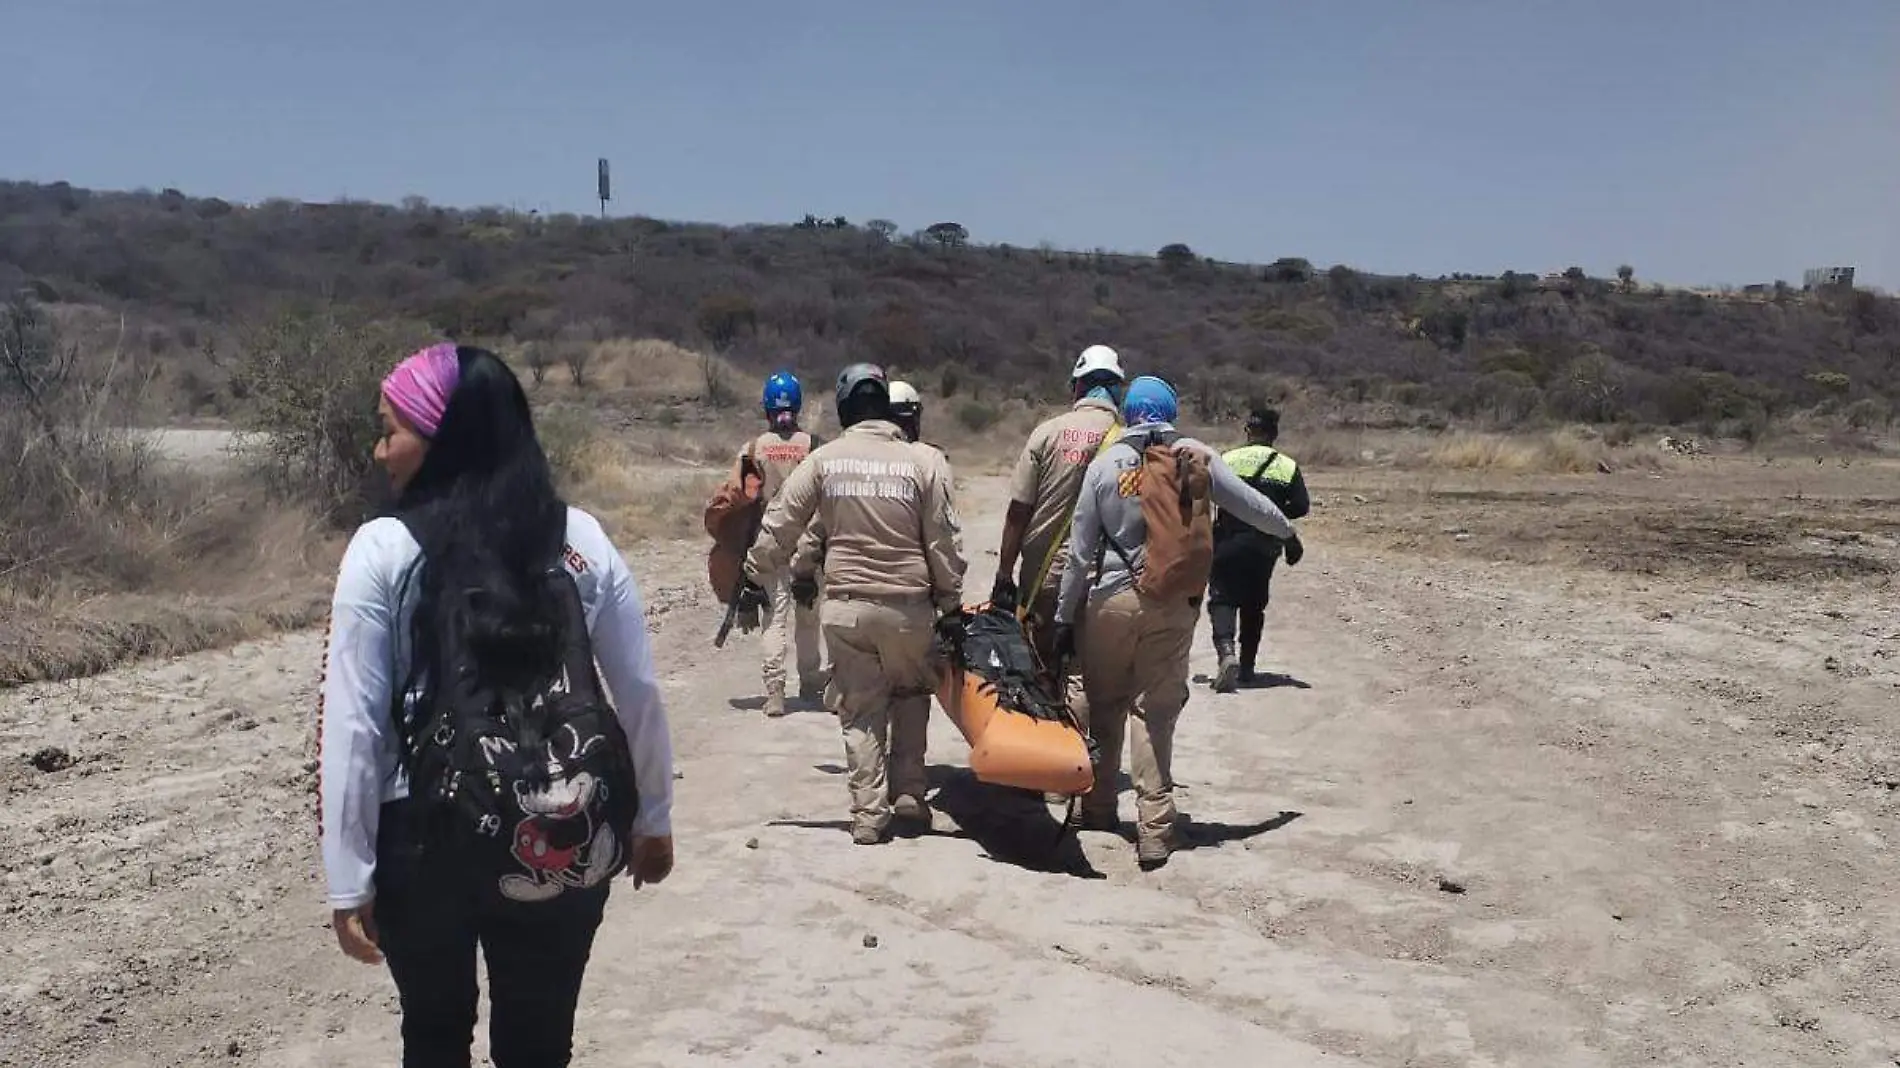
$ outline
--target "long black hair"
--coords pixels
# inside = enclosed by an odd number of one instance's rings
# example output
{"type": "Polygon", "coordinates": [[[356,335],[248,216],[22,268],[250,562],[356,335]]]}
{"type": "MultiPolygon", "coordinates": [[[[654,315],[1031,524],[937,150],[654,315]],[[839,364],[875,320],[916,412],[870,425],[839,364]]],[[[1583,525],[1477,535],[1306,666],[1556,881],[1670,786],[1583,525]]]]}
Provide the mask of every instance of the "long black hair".
{"type": "Polygon", "coordinates": [[[485,682],[505,688],[525,686],[559,669],[559,606],[547,592],[541,576],[561,563],[568,509],[556,493],[550,465],[535,433],[530,405],[517,377],[498,357],[483,348],[458,346],[459,378],[419,470],[396,499],[396,511],[421,546],[419,593],[411,623],[412,682],[428,682],[444,635],[460,635],[485,682]]]}

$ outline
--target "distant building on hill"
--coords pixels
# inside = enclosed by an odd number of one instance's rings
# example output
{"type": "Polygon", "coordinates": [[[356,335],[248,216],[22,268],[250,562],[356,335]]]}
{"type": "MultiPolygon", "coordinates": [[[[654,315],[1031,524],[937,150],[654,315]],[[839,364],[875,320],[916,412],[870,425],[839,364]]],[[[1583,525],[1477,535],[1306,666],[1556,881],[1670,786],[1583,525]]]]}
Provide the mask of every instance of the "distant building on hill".
{"type": "Polygon", "coordinates": [[[1853,289],[1855,272],[1855,266],[1834,266],[1808,269],[1804,273],[1804,290],[1815,290],[1833,287],[1853,289]]]}

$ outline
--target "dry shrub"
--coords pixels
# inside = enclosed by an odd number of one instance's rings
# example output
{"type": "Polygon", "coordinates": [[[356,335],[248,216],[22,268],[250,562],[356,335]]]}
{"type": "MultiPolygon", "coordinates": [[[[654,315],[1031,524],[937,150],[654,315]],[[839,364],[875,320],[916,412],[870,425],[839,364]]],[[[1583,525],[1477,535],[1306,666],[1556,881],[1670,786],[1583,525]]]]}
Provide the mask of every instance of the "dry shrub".
{"type": "Polygon", "coordinates": [[[130,594],[86,601],[25,599],[0,590],[0,688],[93,675],[136,658],[182,655],[317,624],[325,618],[329,600],[315,581],[295,588],[260,591],[242,599],[142,594],[130,594]]]}
{"type": "Polygon", "coordinates": [[[150,563],[146,547],[166,545],[192,520],[194,502],[173,493],[153,471],[153,460],[145,446],[124,434],[95,427],[64,425],[56,443],[24,410],[0,411],[0,498],[6,502],[0,516],[0,579],[17,591],[36,593],[59,581],[95,582],[109,589],[139,582],[150,563]]]}
{"type": "Polygon", "coordinates": [[[1013,465],[1034,427],[1040,422],[1062,410],[1053,406],[1033,405],[1017,399],[997,403],[981,402],[984,411],[979,428],[972,428],[963,411],[964,405],[957,402],[926,398],[923,415],[923,438],[946,451],[957,475],[1006,473],[1013,465]]]}
{"type": "Polygon", "coordinates": [[[741,378],[726,361],[716,355],[696,352],[669,342],[651,339],[633,340],[618,339],[601,343],[596,359],[600,379],[636,397],[646,399],[682,402],[707,400],[708,382],[716,378],[726,383],[735,383],[741,378]]]}
{"type": "Polygon", "coordinates": [[[375,412],[381,378],[405,355],[431,339],[420,324],[370,320],[334,306],[291,307],[247,331],[232,379],[254,401],[241,421],[249,451],[258,457],[274,491],[286,499],[308,502],[339,523],[360,519],[373,463],[373,448],[381,429],[375,412]]]}
{"type": "Polygon", "coordinates": [[[212,497],[193,522],[168,534],[148,534],[143,542],[121,541],[120,547],[139,572],[72,574],[30,589],[18,584],[0,584],[0,687],[93,674],[139,657],[180,655],[320,623],[328,610],[326,580],[333,572],[342,543],[309,514],[280,508],[260,508],[241,497],[212,497]]]}
{"type": "Polygon", "coordinates": [[[199,512],[198,503],[159,475],[149,448],[123,430],[123,416],[137,408],[137,398],[112,389],[116,356],[101,375],[90,374],[77,346],[66,344],[53,320],[31,302],[17,301],[7,307],[0,329],[0,524],[0,579],[15,590],[33,595],[55,582],[76,580],[108,589],[140,585],[152,563],[147,548],[172,544],[199,512]]]}
{"type": "Polygon", "coordinates": [[[584,396],[615,401],[637,401],[656,411],[667,405],[697,404],[715,410],[736,408],[744,398],[743,384],[748,376],[736,370],[728,359],[713,353],[702,353],[662,340],[617,338],[598,341],[531,342],[504,356],[534,387],[537,396],[574,399],[584,396]],[[547,373],[556,357],[572,356],[566,350],[584,346],[585,384],[576,387],[570,375],[558,381],[547,373]]]}
{"type": "Polygon", "coordinates": [[[1359,466],[1365,462],[1362,455],[1366,447],[1365,434],[1336,430],[1328,430],[1298,436],[1297,444],[1286,443],[1288,452],[1309,468],[1331,467],[1335,468],[1359,466]]]}
{"type": "Polygon", "coordinates": [[[1001,413],[996,406],[982,401],[971,400],[964,402],[955,409],[956,419],[964,428],[972,433],[980,434],[986,431],[1001,418],[1001,413]]]}
{"type": "Polygon", "coordinates": [[[16,304],[7,310],[7,342],[0,360],[7,372],[0,421],[0,686],[99,670],[130,656],[181,652],[314,619],[323,606],[314,580],[323,557],[308,520],[299,512],[257,507],[256,497],[160,461],[146,442],[123,427],[140,398],[114,388],[116,358],[95,375],[34,308],[16,304]]]}
{"type": "MultiPolygon", "coordinates": [[[[650,422],[633,424],[626,432],[617,435],[619,451],[632,462],[648,466],[729,467],[745,442],[757,435],[764,426],[761,422],[725,418],[687,424],[682,422],[679,407],[661,410],[650,422]]],[[[823,430],[806,421],[805,428],[821,435],[823,430]]]]}
{"type": "MultiPolygon", "coordinates": [[[[561,492],[569,501],[597,516],[626,552],[628,540],[693,538],[700,530],[702,506],[724,473],[723,466],[680,467],[643,454],[599,432],[588,413],[571,407],[551,409],[537,416],[537,432],[556,474],[561,492]]],[[[730,455],[730,447],[708,444],[704,447],[722,459],[730,455]]]]}
{"type": "Polygon", "coordinates": [[[625,553],[637,541],[689,539],[700,535],[703,505],[724,475],[724,468],[663,466],[641,461],[623,447],[598,438],[576,457],[574,465],[564,476],[564,492],[573,503],[597,516],[625,553]]]}
{"type": "Polygon", "coordinates": [[[1519,474],[1588,474],[1604,469],[1657,468],[1663,463],[1654,453],[1638,449],[1617,450],[1603,442],[1569,430],[1559,430],[1535,437],[1456,432],[1427,450],[1426,459],[1431,466],[1444,469],[1519,474]]]}
{"type": "Polygon", "coordinates": [[[597,445],[597,433],[592,417],[583,410],[570,406],[551,406],[535,414],[535,432],[557,480],[563,482],[583,474],[597,445]]]}

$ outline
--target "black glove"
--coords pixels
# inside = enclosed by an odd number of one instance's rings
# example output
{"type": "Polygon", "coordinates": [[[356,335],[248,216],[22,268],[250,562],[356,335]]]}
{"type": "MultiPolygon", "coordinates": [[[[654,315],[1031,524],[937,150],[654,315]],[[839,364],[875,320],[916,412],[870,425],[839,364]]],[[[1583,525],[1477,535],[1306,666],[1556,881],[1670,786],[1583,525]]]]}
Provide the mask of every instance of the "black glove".
{"type": "Polygon", "coordinates": [[[1075,628],[1073,624],[1055,623],[1052,635],[1052,652],[1057,662],[1066,662],[1073,659],[1077,652],[1075,628]]]}
{"type": "Polygon", "coordinates": [[[1018,606],[1019,591],[1015,582],[1006,574],[999,573],[995,579],[990,597],[991,606],[1014,613],[1018,606]]]}
{"type": "Polygon", "coordinates": [[[814,607],[819,591],[819,584],[816,574],[794,576],[790,583],[790,591],[795,601],[801,606],[808,609],[814,607]]]}
{"type": "Polygon", "coordinates": [[[1303,558],[1304,552],[1303,544],[1299,536],[1295,534],[1286,541],[1284,552],[1286,561],[1289,566],[1297,566],[1303,558]]]}
{"type": "Polygon", "coordinates": [[[965,636],[966,613],[959,607],[948,611],[939,610],[940,614],[933,626],[932,650],[935,657],[955,663],[965,636]]]}
{"type": "Polygon", "coordinates": [[[743,583],[736,598],[737,610],[735,617],[735,623],[743,633],[749,633],[762,627],[762,611],[769,608],[770,600],[768,592],[761,586],[747,578],[743,583]]]}

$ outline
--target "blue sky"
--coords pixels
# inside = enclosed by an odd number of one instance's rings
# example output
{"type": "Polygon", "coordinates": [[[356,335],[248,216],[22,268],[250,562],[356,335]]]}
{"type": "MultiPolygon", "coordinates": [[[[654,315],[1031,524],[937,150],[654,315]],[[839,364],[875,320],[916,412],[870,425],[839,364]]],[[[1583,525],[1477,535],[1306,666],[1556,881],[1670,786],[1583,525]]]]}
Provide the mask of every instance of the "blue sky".
{"type": "Polygon", "coordinates": [[[724,222],[791,221],[806,212],[892,218],[908,229],[956,219],[981,240],[1146,252],[1176,240],[1223,259],[1265,261],[1288,254],[1394,273],[1636,267],[1640,277],[1690,285],[1798,279],[1803,266],[1856,263],[1864,283],[1900,289],[1900,0],[1606,0],[1372,0],[1134,3],[1105,0],[610,2],[177,0],[20,0],[6,6],[0,49],[0,97],[12,101],[0,143],[0,176],[110,188],[167,187],[237,199],[425,196],[439,203],[591,211],[595,158],[613,159],[617,213],[724,222]]]}

